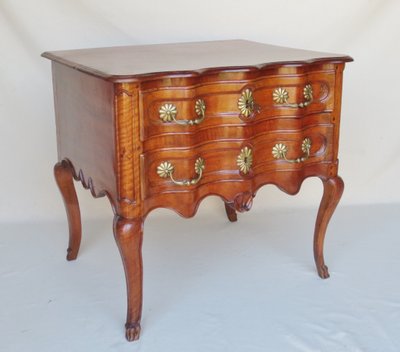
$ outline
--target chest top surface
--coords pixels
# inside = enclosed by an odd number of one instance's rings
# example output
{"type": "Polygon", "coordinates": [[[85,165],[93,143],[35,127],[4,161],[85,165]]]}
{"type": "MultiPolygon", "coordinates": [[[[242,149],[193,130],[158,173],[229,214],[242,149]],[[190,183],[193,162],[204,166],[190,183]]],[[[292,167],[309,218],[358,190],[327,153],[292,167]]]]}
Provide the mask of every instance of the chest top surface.
{"type": "Polygon", "coordinates": [[[100,48],[45,52],[42,56],[84,72],[106,79],[113,80],[130,78],[135,79],[142,76],[160,73],[194,71],[206,71],[212,69],[223,69],[227,70],[240,69],[247,67],[262,67],[267,65],[282,64],[308,63],[330,61],[347,62],[352,60],[350,56],[282,47],[243,40],[226,40],[224,41],[216,41],[170,44],[143,45],[100,48]]]}

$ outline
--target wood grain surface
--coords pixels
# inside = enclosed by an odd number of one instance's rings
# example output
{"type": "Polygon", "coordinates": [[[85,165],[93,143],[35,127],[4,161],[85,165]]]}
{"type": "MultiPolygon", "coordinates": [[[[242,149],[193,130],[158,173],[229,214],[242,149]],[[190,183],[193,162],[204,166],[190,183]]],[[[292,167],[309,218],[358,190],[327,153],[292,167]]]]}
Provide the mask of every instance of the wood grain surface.
{"type": "Polygon", "coordinates": [[[345,62],[351,61],[351,57],[283,48],[245,41],[201,42],[200,43],[92,49],[45,53],[44,56],[53,60],[53,77],[57,128],[58,162],[55,167],[55,176],[66,206],[70,231],[68,259],[75,259],[78,253],[81,233],[80,213],[72,178],[78,180],[96,196],[108,196],[114,212],[114,235],[124,263],[128,294],[128,311],[126,325],[126,336],[129,341],[139,338],[142,300],[142,264],[141,249],[144,221],[149,212],[158,207],[171,208],[184,217],[194,216],[201,201],[207,196],[217,195],[224,201],[228,221],[237,221],[236,211],[243,212],[251,209],[254,196],[263,185],[273,184],[292,196],[299,191],[304,180],[309,177],[319,177],[325,185],[314,232],[314,255],[318,273],[321,278],[329,277],[323,254],[324,239],[329,221],[340,199],[345,184],[338,175],[338,152],[343,69],[345,62]],[[176,120],[191,120],[196,118],[195,105],[200,98],[205,104],[204,120],[195,125],[185,125],[160,119],[160,108],[165,104],[173,104],[177,110],[176,120]],[[245,90],[251,91],[254,99],[253,112],[248,116],[242,115],[237,103],[245,90]],[[245,147],[252,151],[252,162],[247,174],[238,168],[238,156],[245,147]],[[158,166],[166,161],[174,165],[173,178],[178,181],[187,180],[184,185],[177,184],[169,176],[161,178],[157,171],[158,166]],[[277,88],[286,89],[290,106],[274,102],[273,95],[277,88]],[[277,144],[284,144],[287,149],[286,158],[297,162],[274,158],[272,151],[277,144]],[[304,88],[308,84],[313,90],[312,99],[307,106],[293,106],[304,101],[304,88]],[[197,158],[204,159],[204,169],[199,176],[194,167],[197,158]],[[306,156],[301,145],[307,137],[312,144],[306,156]]]}
{"type": "Polygon", "coordinates": [[[113,81],[139,79],[145,76],[153,76],[160,73],[169,73],[174,74],[192,71],[196,73],[223,69],[227,70],[249,68],[259,68],[267,66],[281,66],[285,64],[328,62],[347,62],[352,60],[349,56],[295,49],[242,40],[226,40],[219,41],[127,46],[44,52],[42,56],[81,71],[113,81]]]}

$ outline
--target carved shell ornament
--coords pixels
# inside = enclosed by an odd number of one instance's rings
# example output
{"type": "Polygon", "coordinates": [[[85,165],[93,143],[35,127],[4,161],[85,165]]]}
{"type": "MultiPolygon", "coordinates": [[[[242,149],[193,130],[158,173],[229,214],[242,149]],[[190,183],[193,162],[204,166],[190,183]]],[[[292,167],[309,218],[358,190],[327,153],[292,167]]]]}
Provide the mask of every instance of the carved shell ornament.
{"type": "Polygon", "coordinates": [[[242,92],[241,96],[238,101],[238,107],[240,111],[240,114],[244,116],[244,117],[248,117],[252,115],[255,109],[255,104],[252,91],[250,89],[246,89],[242,92]]]}
{"type": "Polygon", "coordinates": [[[251,148],[246,146],[242,149],[241,149],[240,153],[237,158],[237,165],[240,171],[244,174],[248,174],[252,166],[253,160],[253,153],[251,148]]]}

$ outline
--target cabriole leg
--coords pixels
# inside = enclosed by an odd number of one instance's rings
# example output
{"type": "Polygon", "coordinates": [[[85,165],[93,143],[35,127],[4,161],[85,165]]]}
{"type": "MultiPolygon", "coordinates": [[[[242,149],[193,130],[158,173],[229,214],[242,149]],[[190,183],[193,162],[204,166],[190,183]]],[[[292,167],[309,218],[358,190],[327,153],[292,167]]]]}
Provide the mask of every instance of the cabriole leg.
{"type": "Polygon", "coordinates": [[[126,219],[116,215],[114,218],[114,234],[123,262],[125,272],[127,289],[127,316],[125,328],[126,328],[126,337],[128,341],[133,341],[139,339],[141,326],[140,325],[142,306],[142,284],[143,278],[142,259],[142,255],[141,251],[143,234],[143,223],[141,219],[126,219]]]}
{"type": "Polygon", "coordinates": [[[73,181],[73,173],[72,166],[66,161],[58,162],[54,167],[54,171],[55,179],[62,196],[67,214],[69,230],[69,245],[67,251],[67,260],[75,260],[77,257],[81,241],[81,218],[79,205],[73,181]]]}
{"type": "Polygon", "coordinates": [[[342,195],[344,188],[343,180],[338,176],[323,181],[324,190],[317,217],[314,235],[314,256],[317,269],[319,276],[324,279],[329,277],[328,269],[324,262],[323,249],[326,230],[329,222],[342,195]]]}

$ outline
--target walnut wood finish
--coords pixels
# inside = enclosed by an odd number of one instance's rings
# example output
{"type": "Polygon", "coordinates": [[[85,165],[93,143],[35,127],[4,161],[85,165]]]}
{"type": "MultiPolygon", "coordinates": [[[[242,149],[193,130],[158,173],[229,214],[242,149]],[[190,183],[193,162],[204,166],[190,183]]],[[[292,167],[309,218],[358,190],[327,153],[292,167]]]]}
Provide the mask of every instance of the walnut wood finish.
{"type": "Polygon", "coordinates": [[[56,164],[54,168],[54,173],[56,181],[61,193],[64,203],[66,209],[69,229],[69,243],[67,251],[67,260],[75,260],[77,257],[81,241],[81,233],[82,231],[80,210],[78,200],[73,182],[73,170],[70,163],[64,160],[56,164]]]}
{"type": "Polygon", "coordinates": [[[302,183],[307,177],[320,177],[324,182],[324,191],[315,227],[314,242],[314,254],[318,273],[323,279],[329,276],[323,257],[323,243],[328,223],[343,191],[343,183],[338,174],[338,150],[342,81],[342,75],[345,62],[352,61],[349,57],[284,48],[243,41],[224,41],[199,43],[77,50],[42,54],[52,60],[58,147],[58,162],[55,167],[56,180],[63,196],[69,221],[70,237],[68,259],[75,259],[78,252],[81,232],[79,207],[72,181],[77,179],[97,197],[106,195],[110,200],[114,213],[114,234],[124,264],[128,295],[126,336],[129,341],[139,338],[142,301],[142,263],[141,250],[144,220],[150,211],[158,207],[170,208],[184,217],[194,216],[200,203],[207,195],[218,195],[224,202],[228,221],[237,221],[237,212],[248,211],[259,188],[267,184],[273,184],[292,196],[299,191],[302,183]],[[204,120],[197,124],[185,125],[160,119],[160,108],[165,104],[174,105],[177,111],[176,120],[191,120],[195,118],[196,103],[200,98],[206,105],[204,120]],[[308,83],[313,87],[313,101],[303,108],[278,104],[273,99],[274,89],[281,88],[288,92],[290,104],[304,101],[303,90],[308,83]],[[312,142],[307,158],[293,164],[273,156],[272,149],[278,142],[287,146],[287,160],[295,160],[303,155],[302,143],[306,137],[312,142]],[[246,117],[239,111],[238,100],[245,90],[251,90],[254,100],[253,112],[246,117]],[[238,156],[245,147],[252,150],[252,165],[247,173],[240,171],[237,162],[238,156]],[[193,180],[197,177],[193,166],[198,158],[203,158],[205,167],[198,181],[177,186],[176,181],[193,180]],[[173,179],[167,174],[162,177],[157,173],[159,165],[166,162],[174,166],[173,179]]]}
{"type": "Polygon", "coordinates": [[[346,55],[341,55],[289,48],[242,40],[226,40],[220,41],[128,46],[56,51],[43,53],[44,57],[83,72],[115,82],[135,81],[156,77],[161,73],[169,75],[190,75],[194,73],[206,74],[212,72],[232,71],[241,69],[254,70],[263,69],[267,67],[279,67],[286,64],[299,65],[329,62],[339,63],[352,61],[352,58],[346,55]]]}
{"type": "Polygon", "coordinates": [[[342,195],[344,188],[344,181],[338,176],[324,180],[323,179],[324,190],[323,195],[319,209],[316,222],[314,236],[314,256],[317,269],[319,276],[324,279],[329,277],[328,269],[324,262],[323,249],[324,241],[327,227],[330,219],[342,195]]]}
{"type": "Polygon", "coordinates": [[[129,220],[116,215],[114,218],[114,234],[123,262],[126,276],[127,292],[127,305],[126,334],[127,341],[132,341],[139,338],[141,328],[140,324],[142,308],[142,283],[143,279],[142,258],[141,250],[143,234],[143,221],[140,219],[129,220]]]}
{"type": "Polygon", "coordinates": [[[225,208],[228,219],[232,222],[236,222],[237,220],[237,214],[235,210],[234,204],[232,203],[225,202],[225,208]]]}

